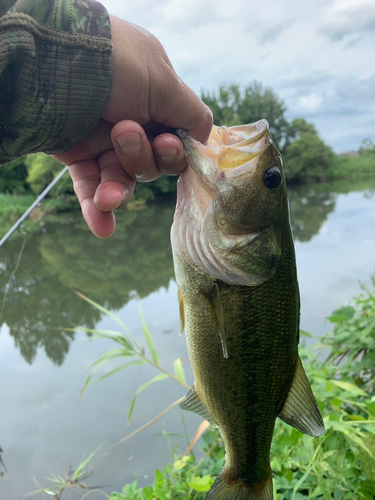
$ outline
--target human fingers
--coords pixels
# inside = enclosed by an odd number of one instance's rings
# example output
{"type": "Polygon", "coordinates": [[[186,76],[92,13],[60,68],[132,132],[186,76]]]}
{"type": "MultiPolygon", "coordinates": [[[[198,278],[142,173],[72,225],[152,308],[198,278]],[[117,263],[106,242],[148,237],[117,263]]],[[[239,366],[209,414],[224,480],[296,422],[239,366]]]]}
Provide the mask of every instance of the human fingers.
{"type": "Polygon", "coordinates": [[[150,94],[150,114],[153,120],[168,127],[175,128],[182,128],[195,139],[202,143],[206,143],[210,134],[213,123],[213,116],[211,111],[191,89],[177,76],[172,67],[169,67],[165,73],[167,74],[159,88],[152,90],[152,79],[150,85],[151,89],[150,94]]]}
{"type": "Polygon", "coordinates": [[[112,55],[112,77],[110,98],[102,117],[116,124],[123,119],[132,120],[143,125],[152,121],[170,128],[181,128],[185,130],[194,138],[203,143],[207,142],[212,126],[212,114],[210,110],[190,88],[177,76],[167,55],[162,45],[156,37],[142,28],[115,17],[111,16],[113,50],[112,55]]]}
{"type": "Polygon", "coordinates": [[[152,146],[159,170],[163,173],[169,175],[178,175],[187,167],[187,163],[182,144],[179,138],[175,135],[168,133],[164,133],[157,136],[153,141],[152,146]]]}
{"type": "Polygon", "coordinates": [[[157,166],[152,147],[143,128],[136,122],[128,120],[124,120],[116,124],[113,128],[111,134],[112,141],[118,158],[126,172],[131,178],[140,182],[148,182],[156,179],[161,176],[161,172],[157,166]]]}
{"type": "Polygon", "coordinates": [[[105,152],[98,158],[98,163],[101,181],[95,192],[94,199],[94,203],[97,208],[103,211],[110,211],[126,205],[134,192],[135,182],[126,172],[122,166],[115,151],[113,149],[105,152]]]}
{"type": "Polygon", "coordinates": [[[74,163],[69,166],[69,172],[73,181],[74,190],[81,206],[83,216],[86,222],[93,234],[100,238],[107,238],[112,235],[116,227],[114,214],[111,211],[105,212],[96,207],[94,203],[94,197],[101,180],[97,161],[94,159],[81,161],[74,163]]]}

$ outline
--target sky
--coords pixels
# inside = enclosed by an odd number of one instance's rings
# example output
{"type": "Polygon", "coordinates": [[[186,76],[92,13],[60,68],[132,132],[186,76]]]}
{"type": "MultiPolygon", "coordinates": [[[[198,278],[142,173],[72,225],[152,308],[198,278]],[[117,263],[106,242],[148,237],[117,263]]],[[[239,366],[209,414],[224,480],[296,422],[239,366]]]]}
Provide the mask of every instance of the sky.
{"type": "Polygon", "coordinates": [[[217,90],[221,84],[239,84],[243,87],[256,80],[271,88],[287,106],[286,119],[303,117],[315,125],[321,137],[338,153],[358,148],[362,140],[367,137],[375,141],[375,0],[173,0],[101,0],[111,14],[141,26],[155,35],[162,43],[178,75],[200,96],[202,90],[211,91],[217,90]]]}

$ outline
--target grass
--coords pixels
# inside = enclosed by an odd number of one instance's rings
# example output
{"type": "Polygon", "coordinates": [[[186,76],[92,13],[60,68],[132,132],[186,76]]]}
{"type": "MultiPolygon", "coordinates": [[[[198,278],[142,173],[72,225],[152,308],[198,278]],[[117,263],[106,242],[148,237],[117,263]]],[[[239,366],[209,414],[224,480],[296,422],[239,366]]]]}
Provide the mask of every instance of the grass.
{"type": "MultiPolygon", "coordinates": [[[[300,347],[300,353],[325,422],[326,433],[318,438],[312,438],[277,420],[272,443],[271,460],[274,481],[274,500],[374,500],[375,482],[375,278],[372,277],[372,288],[362,286],[362,294],[354,298],[351,304],[334,311],[328,320],[333,326],[333,331],[325,335],[314,348],[300,347]],[[329,357],[322,361],[321,350],[326,352],[328,347],[330,351],[329,357]]],[[[210,426],[202,436],[203,457],[198,461],[192,451],[184,455],[178,455],[172,452],[172,461],[161,470],[156,470],[153,484],[139,488],[137,480],[125,485],[121,492],[101,493],[109,500],[203,500],[225,462],[223,443],[218,430],[210,426]]],[[[157,381],[169,378],[187,388],[180,359],[174,362],[174,374],[161,366],[157,350],[151,334],[140,311],[146,347],[139,346],[126,327],[115,315],[89,299],[81,296],[95,307],[109,315],[120,325],[122,332],[107,332],[83,329],[101,338],[113,339],[117,347],[103,355],[90,366],[91,372],[80,394],[92,383],[97,369],[109,361],[125,357],[127,361],[95,380],[100,380],[137,364],[149,363],[160,373],[138,389],[129,409],[130,418],[136,399],[145,388],[157,381]]],[[[60,499],[64,491],[83,481],[87,460],[67,479],[55,475],[51,480],[55,489],[50,487],[42,490],[57,493],[56,499],[60,499]]],[[[158,416],[121,441],[128,439],[153,423],[161,416],[178,404],[177,400],[158,416]]]]}

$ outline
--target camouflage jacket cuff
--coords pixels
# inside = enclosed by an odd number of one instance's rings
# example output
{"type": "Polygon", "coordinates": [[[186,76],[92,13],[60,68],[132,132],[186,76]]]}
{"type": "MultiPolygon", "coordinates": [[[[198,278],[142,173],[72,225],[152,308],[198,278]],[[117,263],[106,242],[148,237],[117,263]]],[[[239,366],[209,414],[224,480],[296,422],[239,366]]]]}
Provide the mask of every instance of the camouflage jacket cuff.
{"type": "Polygon", "coordinates": [[[108,13],[101,4],[93,0],[18,0],[5,12],[1,12],[0,23],[0,165],[26,154],[41,151],[48,153],[66,151],[81,140],[95,126],[103,112],[109,97],[111,77],[111,31],[108,13]]]}

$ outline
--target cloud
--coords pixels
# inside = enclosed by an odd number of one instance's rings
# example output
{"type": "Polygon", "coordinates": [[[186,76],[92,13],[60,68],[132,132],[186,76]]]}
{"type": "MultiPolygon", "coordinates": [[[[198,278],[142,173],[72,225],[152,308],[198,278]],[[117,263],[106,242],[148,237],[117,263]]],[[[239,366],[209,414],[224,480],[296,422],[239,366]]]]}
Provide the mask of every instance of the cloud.
{"type": "Polygon", "coordinates": [[[364,2],[354,5],[344,6],[340,3],[336,3],[334,7],[329,10],[326,17],[328,18],[319,31],[333,41],[340,41],[345,37],[352,34],[362,34],[365,32],[371,32],[375,33],[375,4],[372,2],[364,2]]]}
{"type": "Polygon", "coordinates": [[[215,3],[210,0],[191,0],[188,2],[185,0],[169,0],[169,1],[157,9],[168,25],[170,29],[177,30],[183,33],[188,33],[200,27],[200,26],[209,24],[215,21],[221,20],[221,16],[218,14],[215,3]]]}
{"type": "Polygon", "coordinates": [[[322,97],[317,95],[313,93],[307,96],[300,96],[299,100],[301,107],[307,111],[315,111],[319,110],[323,101],[322,97]]]}
{"type": "Polygon", "coordinates": [[[293,20],[291,19],[280,23],[273,23],[261,32],[259,38],[259,42],[261,45],[270,44],[274,43],[279,36],[293,24],[293,20]]]}

